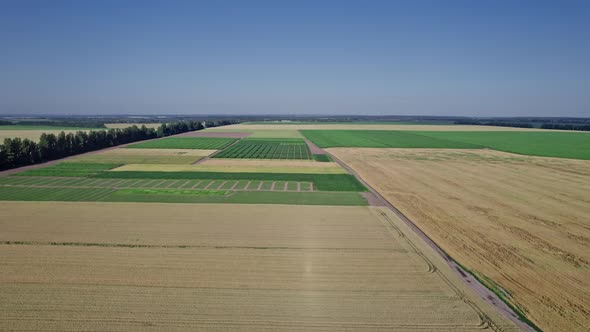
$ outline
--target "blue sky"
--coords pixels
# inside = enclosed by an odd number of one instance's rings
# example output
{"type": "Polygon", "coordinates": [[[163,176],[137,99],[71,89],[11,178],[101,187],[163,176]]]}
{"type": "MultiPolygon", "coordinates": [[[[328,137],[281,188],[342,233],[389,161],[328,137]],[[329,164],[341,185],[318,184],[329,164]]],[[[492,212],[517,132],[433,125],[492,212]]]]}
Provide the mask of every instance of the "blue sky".
{"type": "Polygon", "coordinates": [[[590,1],[584,1],[292,1],[49,1],[5,0],[0,3],[0,113],[107,114],[213,113],[250,114],[375,114],[498,116],[590,116],[590,1]]]}

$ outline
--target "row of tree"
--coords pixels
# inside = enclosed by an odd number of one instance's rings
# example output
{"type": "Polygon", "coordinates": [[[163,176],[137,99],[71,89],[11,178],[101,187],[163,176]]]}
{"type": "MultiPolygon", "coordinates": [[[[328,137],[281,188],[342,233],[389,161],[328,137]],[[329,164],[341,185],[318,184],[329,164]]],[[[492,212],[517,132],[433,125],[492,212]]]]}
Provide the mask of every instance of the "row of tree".
{"type": "Polygon", "coordinates": [[[492,126],[511,127],[522,128],[534,128],[533,124],[528,123],[516,122],[491,121],[487,122],[483,121],[462,120],[458,121],[455,121],[454,124],[461,125],[471,125],[492,126]]]}
{"type": "Polygon", "coordinates": [[[542,129],[546,129],[567,130],[586,131],[590,131],[590,125],[586,124],[587,125],[567,124],[560,124],[546,123],[542,125],[541,126],[542,129]]]}
{"type": "Polygon", "coordinates": [[[128,128],[86,131],[78,131],[74,133],[66,133],[62,131],[59,135],[42,133],[38,143],[28,139],[14,138],[6,138],[0,146],[0,170],[4,170],[24,166],[30,165],[83,153],[138,141],[163,137],[206,128],[235,123],[233,121],[223,120],[221,121],[209,121],[205,123],[194,121],[183,121],[160,125],[158,128],[152,128],[132,126],[128,128]]]}

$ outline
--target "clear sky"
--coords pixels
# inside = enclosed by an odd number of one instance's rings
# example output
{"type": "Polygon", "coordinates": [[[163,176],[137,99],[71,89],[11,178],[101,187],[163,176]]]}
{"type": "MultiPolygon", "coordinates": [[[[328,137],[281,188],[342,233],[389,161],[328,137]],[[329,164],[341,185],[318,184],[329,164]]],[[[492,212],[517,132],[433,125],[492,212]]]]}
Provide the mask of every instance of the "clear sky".
{"type": "Polygon", "coordinates": [[[590,1],[493,0],[439,1],[306,1],[302,0],[178,1],[53,1],[3,0],[0,4],[0,113],[153,114],[157,113],[306,114],[375,114],[501,116],[590,116],[590,1]]]}

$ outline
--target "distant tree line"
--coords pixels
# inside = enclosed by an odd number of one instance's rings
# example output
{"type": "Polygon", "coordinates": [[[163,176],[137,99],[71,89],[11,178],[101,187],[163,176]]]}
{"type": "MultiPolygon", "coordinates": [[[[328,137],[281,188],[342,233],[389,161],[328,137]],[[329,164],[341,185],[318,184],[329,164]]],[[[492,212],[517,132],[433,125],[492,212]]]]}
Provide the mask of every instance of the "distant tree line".
{"type": "Polygon", "coordinates": [[[454,124],[461,125],[472,125],[493,126],[509,127],[524,128],[533,128],[535,127],[531,124],[527,123],[513,122],[503,122],[493,121],[489,122],[479,121],[465,120],[461,120],[459,121],[455,121],[454,124]]]}
{"type": "Polygon", "coordinates": [[[164,137],[191,131],[201,130],[207,127],[213,127],[231,124],[235,122],[228,120],[210,121],[205,123],[194,121],[185,121],[163,124],[157,128],[152,128],[132,126],[127,128],[89,131],[78,131],[74,133],[66,133],[62,131],[59,135],[42,133],[38,143],[28,139],[14,138],[6,138],[0,146],[0,170],[4,170],[24,166],[31,165],[47,161],[75,155],[87,152],[144,140],[164,137]]]}
{"type": "Polygon", "coordinates": [[[545,129],[567,130],[586,131],[590,131],[590,125],[588,124],[584,125],[566,124],[565,124],[543,123],[540,128],[545,129]]]}
{"type": "Polygon", "coordinates": [[[16,122],[0,120],[0,126],[5,125],[13,125],[36,126],[41,126],[64,127],[91,128],[107,128],[103,122],[91,121],[83,121],[85,120],[77,121],[56,121],[38,120],[16,121],[16,122]]]}

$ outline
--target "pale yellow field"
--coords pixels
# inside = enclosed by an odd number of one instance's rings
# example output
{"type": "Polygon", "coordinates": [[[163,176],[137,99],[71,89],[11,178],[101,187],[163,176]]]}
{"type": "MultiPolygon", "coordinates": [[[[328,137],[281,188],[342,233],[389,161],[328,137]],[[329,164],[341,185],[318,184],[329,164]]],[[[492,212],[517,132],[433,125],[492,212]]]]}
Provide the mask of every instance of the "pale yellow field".
{"type": "Polygon", "coordinates": [[[206,129],[212,131],[270,131],[274,132],[287,131],[291,132],[298,130],[323,130],[327,129],[340,130],[401,130],[424,131],[547,131],[542,129],[515,128],[507,127],[483,126],[459,125],[400,125],[386,124],[382,125],[374,124],[250,124],[238,124],[206,129]]]}
{"type": "Polygon", "coordinates": [[[26,138],[33,141],[37,142],[43,133],[59,135],[63,131],[67,134],[70,133],[75,133],[81,130],[1,130],[0,131],[0,143],[6,138],[14,138],[18,137],[22,139],[26,138]]]}
{"type": "Polygon", "coordinates": [[[90,330],[192,330],[205,329],[228,330],[414,330],[469,331],[492,327],[506,331],[517,330],[456,279],[446,264],[387,210],[381,208],[262,205],[258,206],[186,204],[18,202],[0,202],[0,318],[0,330],[40,329],[45,330],[85,329],[90,330]]]}
{"type": "Polygon", "coordinates": [[[110,170],[115,172],[120,171],[150,171],[173,172],[234,172],[257,173],[283,173],[306,174],[343,174],[347,172],[335,163],[308,163],[305,167],[297,166],[289,166],[288,162],[283,165],[274,164],[260,165],[257,162],[251,165],[241,160],[227,160],[222,164],[208,164],[209,159],[203,163],[192,165],[158,164],[129,164],[110,170]]]}
{"type": "Polygon", "coordinates": [[[511,301],[527,313],[528,317],[546,331],[586,331],[590,321],[590,161],[530,157],[494,151],[475,150],[381,149],[336,148],[328,150],[349,165],[413,221],[450,255],[477,274],[491,279],[511,295],[511,301]]]}
{"type": "Polygon", "coordinates": [[[140,127],[144,125],[148,128],[155,128],[159,127],[162,123],[108,123],[104,125],[108,128],[117,128],[121,129],[133,126],[134,125],[140,127]]]}

